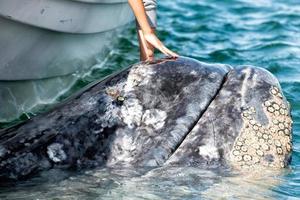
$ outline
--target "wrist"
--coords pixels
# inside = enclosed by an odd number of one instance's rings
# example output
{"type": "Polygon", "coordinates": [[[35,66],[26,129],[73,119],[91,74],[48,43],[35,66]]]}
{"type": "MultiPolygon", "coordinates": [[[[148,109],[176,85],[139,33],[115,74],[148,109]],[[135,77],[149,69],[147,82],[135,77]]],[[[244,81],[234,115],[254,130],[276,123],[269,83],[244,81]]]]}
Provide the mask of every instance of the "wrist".
{"type": "Polygon", "coordinates": [[[145,28],[147,29],[142,29],[143,34],[146,35],[154,33],[153,32],[151,28],[145,28]]]}

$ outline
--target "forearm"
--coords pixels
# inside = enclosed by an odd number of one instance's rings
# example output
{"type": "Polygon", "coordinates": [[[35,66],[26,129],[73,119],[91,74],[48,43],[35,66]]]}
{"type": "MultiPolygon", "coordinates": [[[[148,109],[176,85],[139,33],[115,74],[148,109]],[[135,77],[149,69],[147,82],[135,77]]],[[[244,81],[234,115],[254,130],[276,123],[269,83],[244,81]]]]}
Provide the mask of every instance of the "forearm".
{"type": "Polygon", "coordinates": [[[149,23],[148,22],[145,9],[143,4],[142,0],[128,0],[129,4],[131,7],[141,28],[144,33],[147,34],[147,33],[151,33],[151,28],[149,23]]]}

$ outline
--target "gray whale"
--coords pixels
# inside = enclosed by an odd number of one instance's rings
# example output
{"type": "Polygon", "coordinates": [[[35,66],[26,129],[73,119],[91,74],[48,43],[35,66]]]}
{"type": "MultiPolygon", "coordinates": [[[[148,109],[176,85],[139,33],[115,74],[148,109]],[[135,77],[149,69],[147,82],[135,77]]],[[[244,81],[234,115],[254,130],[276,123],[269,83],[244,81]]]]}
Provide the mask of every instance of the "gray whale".
{"type": "Polygon", "coordinates": [[[26,178],[37,172],[54,168],[81,169],[101,166],[116,167],[152,167],[174,165],[190,165],[208,168],[213,167],[231,167],[237,169],[248,168],[252,169],[271,168],[277,169],[285,167],[289,164],[291,152],[292,122],[289,105],[281,90],[277,79],[267,71],[258,67],[242,66],[235,68],[227,65],[202,63],[193,59],[181,57],[177,59],[164,59],[149,63],[139,63],[85,88],[74,96],[47,113],[35,117],[19,125],[0,131],[0,178],[3,182],[9,179],[16,180],[26,178]]]}

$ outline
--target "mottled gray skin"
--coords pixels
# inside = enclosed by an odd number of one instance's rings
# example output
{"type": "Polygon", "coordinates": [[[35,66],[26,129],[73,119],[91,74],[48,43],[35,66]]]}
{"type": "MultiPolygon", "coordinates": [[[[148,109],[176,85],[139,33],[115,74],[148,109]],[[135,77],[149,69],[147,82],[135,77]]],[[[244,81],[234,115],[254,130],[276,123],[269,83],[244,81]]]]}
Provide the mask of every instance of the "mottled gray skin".
{"type": "MultiPolygon", "coordinates": [[[[243,127],[250,128],[252,127],[245,126],[245,122],[242,117],[243,112],[250,108],[254,110],[253,119],[262,127],[266,126],[270,123],[263,109],[263,104],[265,101],[273,98],[270,91],[273,87],[279,88],[281,93],[279,84],[276,78],[266,70],[259,68],[245,66],[230,71],[222,88],[213,100],[201,118],[176,151],[167,162],[166,165],[180,165],[199,166],[207,168],[234,165],[243,166],[247,164],[242,158],[238,164],[230,157],[234,144],[241,133],[243,127]]],[[[271,154],[275,152],[266,153],[267,151],[262,150],[265,154],[260,156],[262,160],[257,160],[256,164],[266,163],[272,166],[273,158],[280,155],[271,154]]],[[[286,118],[290,119],[290,112],[288,103],[282,94],[282,100],[287,108],[286,118]]],[[[290,153],[286,153],[283,163],[283,167],[287,165],[290,159],[290,153]]],[[[287,140],[290,140],[291,132],[287,132],[287,140]]],[[[255,143],[259,144],[259,137],[255,143]]],[[[276,138],[278,133],[274,131],[276,138]]],[[[246,139],[254,140],[254,137],[246,139]]],[[[263,130],[267,133],[269,130],[263,130]]],[[[255,154],[250,156],[254,158],[255,154]]],[[[249,158],[247,154],[246,160],[249,158]]],[[[256,134],[256,131],[252,132],[256,134]]],[[[242,149],[246,151],[247,149],[242,149]]]]}
{"type": "Polygon", "coordinates": [[[37,172],[54,168],[69,168],[77,169],[101,166],[120,167],[190,165],[207,168],[223,166],[227,167],[242,168],[255,167],[260,170],[264,167],[283,168],[290,162],[291,146],[291,124],[290,109],[288,103],[282,93],[277,79],[271,74],[263,69],[252,67],[241,67],[233,70],[230,66],[214,64],[210,65],[187,58],[180,58],[175,60],[161,60],[154,63],[140,63],[84,89],[73,97],[48,113],[35,117],[24,123],[0,132],[0,180],[25,178],[37,172]]]}
{"type": "MultiPolygon", "coordinates": [[[[121,127],[116,130],[116,137],[113,143],[110,155],[108,161],[108,165],[143,166],[161,166],[175,150],[189,132],[200,117],[220,88],[229,67],[222,65],[211,65],[185,60],[180,59],[175,62],[162,63],[141,68],[133,68],[130,73],[129,77],[134,77],[136,81],[134,86],[126,93],[127,99],[124,103],[126,110],[126,118],[133,119],[125,126],[121,127]]],[[[127,81],[127,87],[131,82],[127,81]]]]}
{"type": "Polygon", "coordinates": [[[167,160],[190,131],[219,90],[230,67],[223,65],[210,65],[186,58],[180,58],[176,60],[162,60],[155,63],[141,63],[97,83],[89,87],[48,113],[35,117],[24,123],[0,132],[0,180],[25,178],[36,172],[53,168],[73,168],[77,169],[100,166],[156,166],[161,165],[167,160]]]}

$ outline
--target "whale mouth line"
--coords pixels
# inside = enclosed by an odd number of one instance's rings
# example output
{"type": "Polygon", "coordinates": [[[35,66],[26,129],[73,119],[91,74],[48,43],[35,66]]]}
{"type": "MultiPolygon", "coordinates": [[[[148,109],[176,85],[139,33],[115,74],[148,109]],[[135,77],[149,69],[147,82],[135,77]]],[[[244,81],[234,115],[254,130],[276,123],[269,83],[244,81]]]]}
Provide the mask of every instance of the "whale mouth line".
{"type": "MultiPolygon", "coordinates": [[[[208,103],[205,107],[202,112],[200,112],[199,116],[189,128],[189,130],[187,132],[178,143],[175,147],[171,154],[170,155],[168,159],[166,159],[165,163],[169,163],[168,162],[172,157],[176,151],[183,143],[188,136],[193,130],[199,121],[205,113],[211,104],[214,100],[219,94],[219,93],[222,89],[227,79],[228,73],[231,71],[229,71],[225,73],[219,88],[218,88],[216,92],[212,97],[208,103]]],[[[213,130],[214,134],[215,134],[214,128],[213,130]]]]}

